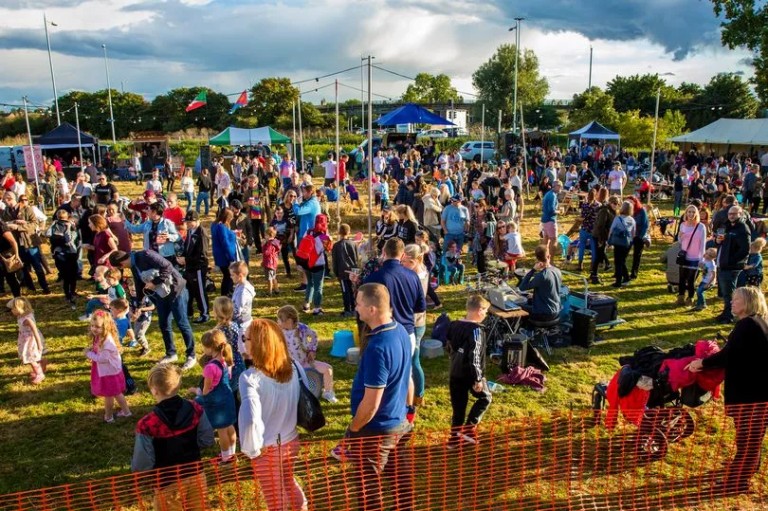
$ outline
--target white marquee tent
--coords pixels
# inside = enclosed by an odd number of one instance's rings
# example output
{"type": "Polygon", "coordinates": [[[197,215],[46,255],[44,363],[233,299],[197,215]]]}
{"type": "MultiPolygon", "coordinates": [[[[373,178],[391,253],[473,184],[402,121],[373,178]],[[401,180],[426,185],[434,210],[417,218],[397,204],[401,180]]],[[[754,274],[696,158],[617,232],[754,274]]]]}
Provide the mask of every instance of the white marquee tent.
{"type": "Polygon", "coordinates": [[[669,139],[670,142],[685,144],[719,144],[745,146],[768,146],[768,119],[732,119],[722,118],[695,131],[669,139]]]}

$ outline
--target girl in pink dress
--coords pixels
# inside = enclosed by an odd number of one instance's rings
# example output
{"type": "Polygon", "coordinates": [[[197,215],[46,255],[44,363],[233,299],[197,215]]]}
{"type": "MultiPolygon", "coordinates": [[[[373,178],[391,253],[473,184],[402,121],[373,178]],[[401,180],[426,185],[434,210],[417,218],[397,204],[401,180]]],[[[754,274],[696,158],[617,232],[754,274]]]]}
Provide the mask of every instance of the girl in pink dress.
{"type": "Polygon", "coordinates": [[[29,379],[31,383],[36,385],[41,383],[45,377],[44,373],[46,362],[43,357],[46,351],[45,342],[43,337],[36,325],[33,310],[30,302],[25,298],[21,297],[17,297],[8,302],[8,307],[13,315],[17,318],[19,331],[18,336],[18,353],[22,363],[29,365],[31,368],[29,379]]]}
{"type": "Polygon", "coordinates": [[[118,338],[117,328],[110,314],[103,310],[98,310],[92,316],[90,322],[90,333],[93,339],[92,347],[84,351],[85,356],[92,361],[91,372],[91,393],[98,397],[104,397],[105,407],[104,420],[107,424],[114,422],[113,409],[115,398],[121,408],[116,417],[130,417],[131,413],[126,400],[123,394],[126,388],[125,378],[122,369],[120,349],[114,340],[118,338]]]}

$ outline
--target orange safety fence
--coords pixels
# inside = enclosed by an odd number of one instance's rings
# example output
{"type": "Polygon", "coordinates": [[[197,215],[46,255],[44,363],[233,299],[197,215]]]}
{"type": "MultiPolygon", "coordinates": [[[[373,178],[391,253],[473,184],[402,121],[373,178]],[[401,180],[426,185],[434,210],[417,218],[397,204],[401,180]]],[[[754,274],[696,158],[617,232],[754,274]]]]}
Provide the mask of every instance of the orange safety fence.
{"type": "Polygon", "coordinates": [[[129,474],[0,496],[0,511],[165,510],[221,510],[300,509],[306,498],[307,509],[316,510],[541,510],[768,510],[768,475],[758,465],[767,416],[765,407],[745,406],[725,413],[721,403],[713,403],[697,408],[665,408],[646,411],[639,427],[622,420],[614,430],[604,428],[599,412],[589,410],[512,418],[506,421],[482,424],[477,433],[477,444],[448,442],[448,431],[424,430],[418,427],[389,452],[388,463],[382,463],[382,444],[391,439],[374,438],[344,444],[349,456],[344,464],[328,455],[336,441],[304,441],[294,458],[295,441],[266,451],[260,458],[250,459],[241,454],[232,462],[224,463],[208,460],[167,470],[129,474]]]}

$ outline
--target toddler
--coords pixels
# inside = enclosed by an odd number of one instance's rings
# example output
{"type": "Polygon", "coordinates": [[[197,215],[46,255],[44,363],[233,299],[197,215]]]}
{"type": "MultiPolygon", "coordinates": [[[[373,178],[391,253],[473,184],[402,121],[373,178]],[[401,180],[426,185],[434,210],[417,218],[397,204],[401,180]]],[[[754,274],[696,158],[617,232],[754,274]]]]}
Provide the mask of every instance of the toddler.
{"type": "Polygon", "coordinates": [[[315,360],[318,341],[316,332],[304,324],[299,322],[297,309],[290,305],[280,307],[277,313],[277,322],[285,336],[290,357],[305,368],[312,368],[318,371],[323,377],[323,388],[322,397],[333,404],[338,402],[333,389],[333,371],[331,365],[315,360]]]}
{"type": "Polygon", "coordinates": [[[518,231],[518,224],[512,220],[507,223],[507,232],[504,238],[506,245],[506,252],[505,261],[507,264],[510,272],[514,272],[516,267],[516,263],[518,259],[525,257],[525,251],[523,247],[521,237],[518,231]]]}
{"type": "Polygon", "coordinates": [[[234,310],[232,301],[229,297],[221,296],[214,300],[213,308],[214,316],[217,322],[216,330],[220,330],[225,336],[231,348],[233,361],[231,371],[230,388],[237,397],[239,389],[239,380],[240,376],[246,369],[243,356],[245,350],[245,346],[242,338],[243,334],[238,323],[233,321],[233,316],[234,310]]]}
{"type": "Polygon", "coordinates": [[[465,267],[462,261],[462,254],[456,242],[452,240],[449,245],[445,253],[446,268],[450,284],[459,284],[463,282],[464,273],[465,267]]]}
{"type": "Polygon", "coordinates": [[[38,385],[46,378],[44,373],[47,363],[44,357],[47,350],[44,339],[36,324],[32,307],[29,301],[23,297],[17,297],[10,300],[7,305],[13,315],[18,319],[18,353],[22,363],[30,366],[31,370],[29,377],[30,384],[38,385]]]}
{"type": "Polygon", "coordinates": [[[266,229],[266,240],[262,247],[262,267],[264,268],[265,276],[268,281],[268,293],[270,296],[279,294],[279,286],[277,280],[277,268],[279,256],[281,252],[281,244],[276,238],[277,230],[271,226],[266,229]]]}
{"type": "Polygon", "coordinates": [[[104,310],[97,310],[90,319],[90,334],[92,338],[92,347],[84,349],[84,355],[91,360],[91,393],[97,397],[104,397],[105,407],[104,422],[113,424],[115,417],[113,413],[115,399],[121,408],[116,417],[130,417],[131,413],[124,395],[126,388],[126,383],[123,371],[120,350],[115,341],[118,335],[115,324],[110,315],[104,310]]]}
{"type": "Polygon", "coordinates": [[[203,369],[203,379],[201,388],[191,388],[189,391],[197,395],[196,401],[201,404],[211,424],[218,434],[222,462],[230,461],[234,456],[236,448],[236,432],[234,426],[236,419],[235,400],[230,385],[230,369],[233,363],[232,351],[223,332],[219,330],[212,330],[203,334],[201,342],[204,348],[204,354],[210,359],[203,369]]]}
{"type": "Polygon", "coordinates": [[[760,287],[763,279],[763,259],[761,253],[766,244],[765,238],[758,238],[750,243],[749,253],[746,265],[744,267],[744,271],[740,274],[737,285],[740,287],[746,285],[760,287]]]}
{"type": "Polygon", "coordinates": [[[702,278],[696,290],[697,300],[694,310],[701,311],[707,307],[704,295],[705,291],[711,288],[716,281],[716,265],[715,261],[717,257],[717,249],[713,247],[705,251],[703,260],[699,264],[702,274],[702,278]]]}
{"type": "MultiPolygon", "coordinates": [[[[136,427],[135,444],[131,467],[133,472],[146,471],[201,461],[200,449],[214,445],[214,434],[204,409],[198,403],[181,398],[177,393],[181,383],[181,369],[173,364],[158,364],[150,370],[147,383],[156,404],[152,411],[140,419],[136,427]]],[[[154,510],[186,509],[190,511],[205,511],[206,487],[204,474],[196,470],[182,471],[170,480],[161,480],[154,494],[154,510]]]]}
{"type": "Polygon", "coordinates": [[[471,183],[470,197],[473,202],[477,202],[485,198],[485,194],[480,187],[479,182],[476,180],[471,183]]]}
{"type": "Polygon", "coordinates": [[[115,323],[120,344],[125,347],[133,348],[138,345],[135,334],[132,328],[130,319],[128,318],[129,306],[127,300],[123,298],[118,298],[110,302],[110,309],[113,320],[115,323]]]}
{"type": "MultiPolygon", "coordinates": [[[[232,294],[233,310],[233,319],[239,326],[241,332],[245,332],[250,325],[252,318],[252,306],[255,295],[255,291],[253,286],[248,280],[248,265],[243,261],[237,261],[230,264],[230,273],[235,287],[232,294]]],[[[240,351],[245,352],[244,346],[240,346],[240,351]]]]}
{"type": "Polygon", "coordinates": [[[109,269],[107,266],[100,265],[95,268],[93,277],[96,289],[96,294],[88,296],[88,300],[86,303],[85,313],[79,317],[79,321],[89,321],[93,312],[98,308],[102,307],[108,302],[107,293],[109,286],[106,281],[106,274],[109,269]]]}
{"type": "Polygon", "coordinates": [[[359,193],[354,184],[347,180],[345,183],[346,191],[348,195],[350,202],[355,209],[362,208],[361,201],[360,203],[359,193]]]}
{"type": "Polygon", "coordinates": [[[133,298],[133,302],[132,313],[129,315],[132,322],[132,329],[141,348],[138,356],[143,357],[149,354],[151,350],[146,335],[146,333],[151,323],[152,316],[155,306],[146,294],[140,302],[133,298]]]}

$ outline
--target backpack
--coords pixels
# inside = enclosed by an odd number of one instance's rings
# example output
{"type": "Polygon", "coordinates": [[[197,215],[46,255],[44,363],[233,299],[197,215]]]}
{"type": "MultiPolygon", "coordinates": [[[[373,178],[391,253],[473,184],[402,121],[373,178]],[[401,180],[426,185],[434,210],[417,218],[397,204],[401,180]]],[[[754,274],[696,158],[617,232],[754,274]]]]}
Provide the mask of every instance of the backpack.
{"type": "Polygon", "coordinates": [[[60,252],[64,254],[72,254],[77,252],[73,237],[70,231],[68,224],[57,220],[51,227],[50,244],[54,253],[60,252]]]}
{"type": "Polygon", "coordinates": [[[305,270],[309,270],[315,266],[320,255],[317,252],[315,244],[315,237],[312,231],[308,231],[301,240],[297,248],[295,257],[297,264],[305,270]]]}

